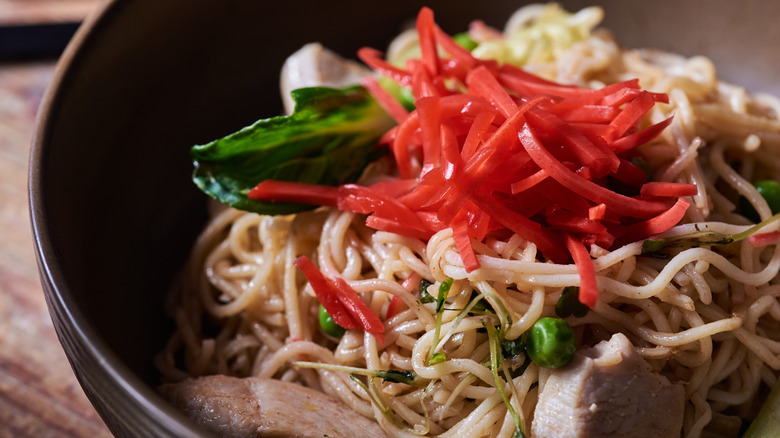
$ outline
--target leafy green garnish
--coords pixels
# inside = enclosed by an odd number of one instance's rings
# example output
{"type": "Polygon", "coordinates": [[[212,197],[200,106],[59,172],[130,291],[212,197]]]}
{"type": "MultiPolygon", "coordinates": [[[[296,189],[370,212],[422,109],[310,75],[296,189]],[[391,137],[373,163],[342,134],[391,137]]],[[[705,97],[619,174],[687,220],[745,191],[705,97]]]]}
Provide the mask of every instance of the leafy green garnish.
{"type": "Polygon", "coordinates": [[[362,86],[353,86],[341,89],[316,87],[294,90],[291,95],[296,103],[293,115],[263,119],[234,133],[204,145],[194,146],[190,151],[195,166],[193,180],[200,189],[221,202],[238,209],[265,214],[288,214],[313,208],[309,205],[256,201],[248,198],[246,193],[260,182],[267,179],[329,185],[337,185],[353,181],[358,177],[368,163],[379,157],[382,151],[375,146],[380,136],[393,126],[394,122],[362,86]]]}
{"type": "Polygon", "coordinates": [[[665,256],[659,251],[670,248],[693,248],[702,246],[717,245],[724,245],[740,241],[759,231],[764,227],[780,219],[780,212],[755,225],[739,233],[731,234],[727,234],[710,231],[702,230],[697,226],[695,232],[667,238],[657,239],[647,239],[642,244],[642,253],[655,256],[665,256]]]}

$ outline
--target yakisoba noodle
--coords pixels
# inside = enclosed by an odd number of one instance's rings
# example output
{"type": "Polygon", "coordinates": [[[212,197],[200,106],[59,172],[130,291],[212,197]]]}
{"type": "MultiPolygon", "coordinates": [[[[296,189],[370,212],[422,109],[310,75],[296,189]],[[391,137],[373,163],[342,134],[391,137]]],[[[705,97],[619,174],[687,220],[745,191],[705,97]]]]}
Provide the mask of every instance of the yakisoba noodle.
{"type": "MultiPolygon", "coordinates": [[[[170,307],[177,329],[157,363],[164,380],[211,374],[270,377],[297,382],[332,394],[366,417],[375,418],[392,436],[512,436],[515,426],[488,366],[490,347],[480,318],[463,313],[475,294],[481,294],[495,308],[507,308],[506,339],[514,339],[541,317],[551,315],[564,287],[579,285],[576,266],[537,262],[535,245],[517,236],[475,244],[482,268],[467,274],[448,228],[427,241],[369,229],[360,215],[324,208],[291,216],[265,216],[229,209],[218,214],[200,236],[170,307]],[[368,333],[350,329],[337,343],[323,335],[317,322],[318,301],[293,262],[300,255],[310,255],[325,275],[346,278],[377,315],[384,316],[391,297],[401,298],[407,309],[385,321],[384,346],[368,333]],[[431,383],[421,388],[375,379],[366,387],[342,371],[291,366],[301,360],[377,370],[408,370],[431,383]],[[433,287],[454,278],[437,336],[435,303],[424,304],[401,284],[412,272],[434,283],[433,287]],[[431,351],[446,351],[447,361],[432,367],[426,360],[431,351]],[[397,422],[380,412],[385,406],[397,422]]],[[[776,284],[780,258],[777,245],[755,248],[744,240],[735,243],[676,249],[667,260],[645,256],[640,241],[609,251],[594,246],[591,251],[601,290],[597,306],[584,317],[567,319],[583,339],[607,339],[611,333],[624,333],[656,371],[684,384],[686,399],[682,436],[699,437],[708,427],[726,430],[756,415],[756,398],[774,384],[780,367],[780,285],[776,284]]],[[[549,79],[594,88],[636,77],[645,89],[669,94],[670,104],[656,104],[648,117],[653,124],[674,115],[673,122],[657,140],[641,148],[657,181],[696,183],[698,190],[683,222],[664,234],[664,238],[707,232],[729,235],[744,232],[752,224],[737,212],[736,198],[745,196],[764,220],[771,216],[770,208],[750,182],[780,175],[780,103],[775,97],[748,94],[743,88],[718,80],[712,61],[702,57],[687,58],[653,50],[624,50],[604,30],[588,30],[601,19],[600,10],[589,8],[570,18],[587,24],[588,33],[568,45],[547,36],[540,49],[524,54],[524,68],[549,79]]],[[[534,407],[550,370],[532,364],[503,388],[529,429],[534,407]]],[[[517,29],[550,9],[536,5],[521,9],[509,23],[517,29]]],[[[496,40],[485,40],[474,53],[478,56],[500,58],[509,52],[496,40]]],[[[391,48],[388,56],[398,56],[415,42],[405,34],[391,48]]],[[[479,42],[490,29],[474,25],[470,35],[479,42]]]]}

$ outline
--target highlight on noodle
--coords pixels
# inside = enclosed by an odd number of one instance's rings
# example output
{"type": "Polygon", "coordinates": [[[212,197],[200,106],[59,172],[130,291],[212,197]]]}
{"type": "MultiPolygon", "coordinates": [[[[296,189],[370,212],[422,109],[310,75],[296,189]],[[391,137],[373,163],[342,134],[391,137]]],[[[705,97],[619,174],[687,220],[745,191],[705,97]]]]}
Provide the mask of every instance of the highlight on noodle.
{"type": "MultiPolygon", "coordinates": [[[[312,120],[350,128],[327,139],[331,162],[304,146],[296,163],[272,161],[276,169],[239,186],[245,174],[220,178],[234,166],[264,166],[245,151],[214,165],[203,148],[196,177],[203,190],[235,208],[219,209],[194,245],[187,267],[171,296],[168,310],[177,327],[155,363],[164,382],[183,382],[205,375],[273,378],[320,390],[380,425],[388,436],[463,436],[474,437],[567,436],[566,427],[595,432],[614,419],[617,428],[668,422],[673,430],[656,436],[739,436],[754,419],[776,381],[780,362],[780,259],[778,226],[780,158],[780,100],[720,80],[709,58],[622,47],[607,30],[598,28],[603,12],[593,6],[572,14],[552,4],[523,6],[501,31],[475,20],[466,32],[451,37],[437,26],[429,9],[421,10],[415,28],[400,33],[385,53],[363,48],[358,55],[370,69],[361,84],[339,90],[318,88],[297,91],[295,114],[259,123],[255,128],[273,130],[286,123],[294,125],[297,145],[305,144],[312,120]],[[591,402],[582,411],[573,405],[593,398],[588,381],[609,389],[613,383],[593,369],[621,362],[671,400],[680,399],[676,414],[656,393],[619,394],[633,406],[635,423],[618,408],[591,402]],[[584,388],[569,399],[555,400],[562,388],[584,388]],[[353,114],[337,115],[344,101],[354,106],[353,114]],[[322,116],[311,116],[323,101],[328,102],[322,116]],[[541,418],[563,411],[569,418],[541,418]]],[[[253,130],[224,140],[236,151],[253,130]]],[[[612,436],[647,436],[640,430],[612,430],[612,436]]]]}

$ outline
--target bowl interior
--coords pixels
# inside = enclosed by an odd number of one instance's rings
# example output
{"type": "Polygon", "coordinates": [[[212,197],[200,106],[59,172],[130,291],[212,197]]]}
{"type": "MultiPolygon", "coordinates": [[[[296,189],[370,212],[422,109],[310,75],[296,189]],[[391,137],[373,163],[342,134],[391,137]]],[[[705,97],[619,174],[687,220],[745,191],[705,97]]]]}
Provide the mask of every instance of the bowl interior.
{"type": "MultiPolygon", "coordinates": [[[[259,118],[281,113],[277,74],[285,57],[307,42],[317,41],[349,57],[362,45],[383,49],[402,24],[412,20],[422,3],[398,0],[390,7],[367,2],[262,2],[254,0],[118,0],[106,3],[101,12],[82,28],[60,64],[57,78],[44,104],[34,144],[31,175],[31,203],[39,255],[56,327],[77,324],[76,338],[92,348],[95,374],[112,368],[110,379],[120,379],[124,389],[134,394],[128,402],[161,407],[164,403],[149,389],[158,383],[152,358],[162,347],[171,329],[163,311],[165,296],[196,235],[206,220],[206,198],[191,184],[188,148],[239,129],[259,118]]],[[[774,73],[780,70],[774,50],[780,40],[780,32],[770,23],[780,8],[769,2],[696,1],[626,2],[620,0],[600,2],[606,10],[605,24],[626,47],[652,46],[689,55],[704,54],[714,59],[722,76],[756,91],[780,92],[774,73]]],[[[499,2],[477,5],[457,0],[425,2],[436,12],[437,22],[449,33],[465,30],[470,20],[478,18],[500,28],[521,2],[499,2]]],[[[584,6],[580,1],[561,1],[572,11],[584,6]]],[[[63,342],[70,354],[73,345],[63,342]]],[[[76,362],[77,374],[85,371],[76,362]]],[[[71,354],[71,362],[82,360],[71,354]]]]}

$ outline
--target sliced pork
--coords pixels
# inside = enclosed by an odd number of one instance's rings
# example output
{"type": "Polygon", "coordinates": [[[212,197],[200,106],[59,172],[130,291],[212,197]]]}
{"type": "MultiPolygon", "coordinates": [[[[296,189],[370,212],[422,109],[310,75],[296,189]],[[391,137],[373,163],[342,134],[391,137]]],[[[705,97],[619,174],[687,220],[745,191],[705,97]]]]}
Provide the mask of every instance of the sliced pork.
{"type": "Polygon", "coordinates": [[[239,437],[277,437],[300,438],[344,437],[365,438],[386,437],[385,433],[377,423],[362,416],[341,402],[323,393],[292,383],[272,379],[250,378],[239,378],[218,375],[186,380],[178,383],[162,385],[158,390],[164,397],[198,423],[220,436],[239,437]]]}
{"type": "Polygon", "coordinates": [[[574,359],[566,366],[553,371],[543,387],[532,423],[532,430],[534,438],[583,438],[608,437],[613,438],[680,437],[683,419],[684,399],[684,387],[680,384],[673,384],[665,377],[651,370],[650,366],[637,352],[624,334],[615,334],[610,340],[576,353],[574,359]]]}
{"type": "Polygon", "coordinates": [[[325,86],[339,88],[360,83],[363,76],[372,72],[356,62],[345,59],[334,52],[325,48],[320,43],[308,43],[287,58],[282,68],[280,79],[280,88],[285,110],[289,114],[293,112],[294,103],[289,93],[295,89],[316,86],[325,86]]]}

